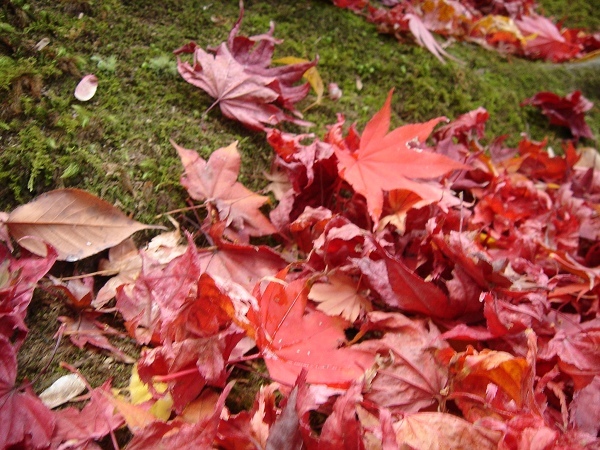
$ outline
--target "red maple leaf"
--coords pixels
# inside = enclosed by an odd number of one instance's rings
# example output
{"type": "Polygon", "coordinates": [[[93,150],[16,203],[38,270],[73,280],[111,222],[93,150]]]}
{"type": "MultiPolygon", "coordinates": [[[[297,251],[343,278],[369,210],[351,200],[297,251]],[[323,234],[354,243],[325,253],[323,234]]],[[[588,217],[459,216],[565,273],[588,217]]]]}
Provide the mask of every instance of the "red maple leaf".
{"type": "Polygon", "coordinates": [[[226,386],[214,404],[210,406],[212,413],[190,423],[178,418],[166,422],[156,421],[137,432],[126,448],[133,450],[172,449],[207,449],[214,448],[218,428],[221,421],[221,415],[225,406],[225,400],[233,386],[233,382],[226,386]]]}
{"type": "Polygon", "coordinates": [[[215,151],[207,161],[201,158],[196,151],[183,148],[171,141],[178,152],[184,166],[185,174],[180,181],[193,199],[206,202],[207,206],[215,211],[218,216],[218,221],[224,221],[227,225],[229,233],[243,240],[247,240],[249,236],[262,236],[275,233],[275,228],[259,209],[268,201],[268,197],[259,195],[249,190],[237,181],[241,163],[241,159],[237,149],[237,142],[215,151]]]}
{"type": "Polygon", "coordinates": [[[273,28],[266,34],[250,37],[237,36],[243,15],[243,6],[240,12],[240,17],[231,31],[227,43],[221,43],[212,53],[208,53],[192,42],[176,50],[174,54],[193,53],[193,65],[178,59],[178,71],[187,82],[202,89],[216,100],[208,110],[218,104],[224,115],[240,122],[251,129],[264,130],[286,120],[301,126],[309,126],[313,124],[287,114],[279,107],[282,106],[298,117],[302,115],[294,109],[294,104],[306,96],[310,88],[307,82],[299,86],[295,85],[307,70],[316,65],[317,61],[269,68],[276,41],[272,36],[273,28]]]}
{"type": "Polygon", "coordinates": [[[436,352],[450,348],[444,341],[439,339],[439,332],[434,325],[423,320],[410,319],[398,313],[385,313],[376,311],[369,314],[366,327],[371,331],[386,332],[381,339],[366,341],[358,345],[362,348],[368,348],[380,354],[379,369],[370,384],[364,399],[397,412],[416,412],[437,403],[441,403],[442,398],[440,392],[445,388],[448,378],[448,371],[436,357],[436,352]]]}
{"type": "Polygon", "coordinates": [[[437,123],[446,118],[440,117],[425,123],[402,126],[388,133],[391,111],[390,107],[393,90],[391,90],[382,109],[370,121],[365,128],[361,137],[358,149],[352,150],[340,137],[333,147],[338,160],[338,167],[341,177],[348,181],[355,191],[366,198],[369,212],[373,220],[377,223],[382,212],[384,191],[390,191],[396,189],[404,189],[414,192],[425,200],[440,201],[443,195],[451,195],[439,185],[426,183],[419,180],[429,180],[437,178],[453,170],[469,168],[467,166],[445,156],[422,150],[419,146],[429,135],[437,123]]]}
{"type": "Polygon", "coordinates": [[[229,243],[212,234],[211,236],[215,241],[215,246],[198,250],[198,255],[202,271],[214,277],[230,280],[241,286],[249,292],[252,292],[257,282],[263,278],[274,274],[284,268],[287,264],[281,256],[269,247],[229,243]]]}
{"type": "Polygon", "coordinates": [[[307,371],[307,382],[340,387],[348,386],[355,380],[361,377],[374,361],[374,356],[371,352],[341,347],[346,341],[344,332],[347,322],[338,317],[332,317],[315,310],[306,311],[308,289],[306,279],[301,279],[290,282],[284,281],[287,273],[287,268],[277,275],[278,280],[270,281],[262,293],[258,288],[256,294],[259,304],[258,311],[251,310],[247,316],[256,328],[256,342],[264,358],[271,377],[282,384],[293,385],[303,368],[307,371]]]}
{"type": "Polygon", "coordinates": [[[90,400],[81,411],[73,406],[53,412],[56,420],[56,428],[52,442],[53,448],[61,448],[61,444],[83,449],[89,448],[94,449],[93,441],[98,441],[123,425],[124,421],[122,415],[117,412],[109,400],[112,396],[110,380],[101,386],[90,391],[90,400]]]}
{"type": "Polygon", "coordinates": [[[57,254],[51,247],[47,247],[49,253],[44,258],[33,256],[26,250],[19,259],[13,257],[8,249],[4,244],[0,243],[0,334],[10,338],[17,352],[28,331],[25,321],[27,310],[37,283],[50,269],[56,260],[57,254]]]}

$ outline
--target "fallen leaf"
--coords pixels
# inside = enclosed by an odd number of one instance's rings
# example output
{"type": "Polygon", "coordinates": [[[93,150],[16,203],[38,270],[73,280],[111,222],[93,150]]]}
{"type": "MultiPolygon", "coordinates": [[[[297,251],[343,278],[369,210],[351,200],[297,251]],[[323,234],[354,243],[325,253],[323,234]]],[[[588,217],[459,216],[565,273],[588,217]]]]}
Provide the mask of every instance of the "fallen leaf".
{"type": "Polygon", "coordinates": [[[363,436],[364,430],[356,414],[356,408],[362,400],[361,392],[363,387],[363,383],[355,383],[342,395],[337,398],[333,406],[333,412],[327,419],[324,424],[320,435],[319,448],[326,449],[336,449],[361,450],[365,448],[363,440],[363,436]]]}
{"type": "Polygon", "coordinates": [[[345,341],[344,329],[348,323],[340,318],[328,316],[318,311],[306,311],[307,293],[306,280],[300,279],[289,283],[284,282],[287,269],[278,273],[277,280],[269,282],[263,292],[257,291],[259,311],[249,311],[249,318],[256,327],[256,342],[266,362],[271,378],[283,384],[293,385],[302,369],[307,370],[307,382],[339,387],[349,386],[352,382],[361,377],[374,361],[374,355],[370,352],[341,347],[345,341]]]}
{"type": "Polygon", "coordinates": [[[9,341],[4,335],[0,333],[0,449],[17,448],[45,449],[50,441],[55,427],[55,420],[51,412],[33,393],[30,389],[22,389],[15,385],[17,370],[17,358],[15,350],[9,341]]]}
{"type": "Polygon", "coordinates": [[[98,85],[98,79],[94,74],[90,74],[83,77],[76,87],[74,94],[77,100],[83,101],[87,101],[91,99],[95,95],[98,85]]]}
{"type": "Polygon", "coordinates": [[[110,434],[124,424],[123,417],[116,410],[110,400],[112,397],[110,380],[89,392],[90,400],[82,409],[71,407],[53,412],[56,419],[56,429],[52,439],[52,448],[60,448],[60,445],[67,443],[74,448],[96,448],[94,441],[98,441],[110,434]]]}
{"type": "Polygon", "coordinates": [[[498,411],[514,415],[522,408],[527,394],[525,381],[530,369],[529,365],[525,358],[514,356],[506,352],[485,349],[478,353],[470,345],[466,351],[455,355],[450,364],[450,371],[451,375],[449,383],[451,396],[463,412],[464,417],[473,422],[480,418],[490,416],[495,417],[498,411]]]}
{"type": "Polygon", "coordinates": [[[458,62],[457,59],[445,51],[437,42],[420,17],[414,14],[405,14],[404,19],[408,21],[408,27],[410,31],[419,45],[424,47],[432,53],[441,63],[445,63],[444,57],[458,62]]]}
{"type": "Polygon", "coordinates": [[[596,375],[591,383],[583,389],[579,390],[574,394],[572,402],[569,407],[570,417],[570,423],[575,427],[588,433],[593,436],[597,436],[600,431],[600,375],[596,375]]]}
{"type": "Polygon", "coordinates": [[[149,385],[141,381],[137,368],[137,364],[133,364],[128,389],[132,405],[138,405],[150,401],[153,403],[149,411],[154,417],[164,421],[168,420],[171,414],[173,402],[169,394],[162,396],[167,391],[168,385],[160,382],[152,383],[151,390],[161,397],[157,399],[153,399],[149,385]]]}
{"type": "Polygon", "coordinates": [[[538,58],[557,63],[567,61],[574,58],[582,52],[583,48],[579,43],[568,40],[560,31],[557,26],[545,17],[535,14],[522,16],[522,17],[514,21],[524,37],[524,41],[523,50],[526,56],[533,58],[538,58]]]}
{"type": "Polygon", "coordinates": [[[71,373],[63,376],[58,379],[50,386],[41,393],[39,397],[44,405],[51,409],[66,403],[80,394],[85,390],[86,386],[79,375],[71,373]]]}
{"type": "MultiPolygon", "coordinates": [[[[366,126],[360,139],[359,149],[352,151],[341,141],[334,145],[340,176],[350,183],[354,190],[366,198],[370,215],[377,225],[382,212],[384,191],[403,189],[414,192],[424,200],[440,201],[445,191],[439,186],[428,184],[418,180],[434,179],[456,169],[469,169],[467,166],[442,155],[422,150],[416,146],[423,142],[443,117],[433,119],[426,123],[406,125],[398,128],[388,133],[390,123],[392,90],[391,90],[382,109],[377,113],[366,126]]],[[[447,191],[444,195],[450,195],[447,191]]]]}
{"type": "Polygon", "coordinates": [[[20,206],[10,213],[7,223],[9,231],[14,239],[23,247],[35,254],[42,256],[46,254],[45,242],[55,248],[58,254],[58,259],[73,262],[90,256],[119,243],[137,231],[162,227],[145,225],[129,218],[119,210],[105,201],[85,191],[77,189],[58,189],[42,195],[27,204],[20,206]]]}
{"type": "Polygon", "coordinates": [[[65,316],[60,316],[59,321],[65,325],[65,329],[64,334],[68,336],[73,344],[82,349],[87,344],[109,351],[119,360],[130,365],[136,361],[133,358],[126,354],[119,348],[113,345],[106,336],[108,334],[115,334],[120,335],[121,333],[107,325],[96,320],[100,313],[93,311],[83,311],[77,319],[73,319],[65,316]]]}
{"type": "MultiPolygon", "coordinates": [[[[303,110],[305,111],[321,103],[324,91],[324,84],[318,71],[315,66],[311,67],[303,74],[303,78],[307,80],[317,95],[317,100],[303,110]]],[[[293,57],[284,57],[273,60],[273,63],[286,64],[284,65],[297,64],[308,64],[312,62],[303,58],[293,57]]]]}
{"type": "Polygon", "coordinates": [[[354,322],[363,311],[372,309],[370,302],[358,289],[359,283],[348,276],[341,273],[337,273],[327,277],[327,281],[323,282],[317,282],[313,284],[308,294],[308,298],[318,303],[317,309],[331,316],[340,316],[350,322],[354,322]]]}
{"type": "Polygon", "coordinates": [[[473,424],[461,418],[447,413],[435,412],[421,412],[406,416],[394,425],[397,442],[405,448],[424,449],[446,449],[458,450],[462,449],[495,450],[501,436],[500,432],[473,424]]]}
{"type": "Polygon", "coordinates": [[[376,352],[378,356],[373,378],[369,380],[364,396],[366,401],[389,409],[395,413],[415,412],[441,404],[443,400],[442,392],[447,387],[448,375],[447,367],[436,356],[438,352],[450,349],[447,343],[439,338],[440,334],[434,324],[425,320],[411,319],[399,313],[387,313],[376,311],[368,314],[366,318],[365,330],[377,333],[384,333],[382,339],[373,339],[362,342],[357,346],[376,352]]]}
{"type": "Polygon", "coordinates": [[[259,195],[249,190],[237,181],[241,163],[241,159],[237,149],[237,141],[226,147],[215,150],[207,162],[201,158],[196,151],[183,148],[170,141],[178,152],[183,164],[185,173],[182,177],[181,182],[193,199],[206,202],[217,210],[219,221],[224,221],[230,229],[237,233],[245,240],[250,236],[262,236],[275,233],[276,229],[266,217],[261,213],[260,208],[268,201],[268,197],[259,195]]]}
{"type": "Polygon", "coordinates": [[[223,412],[226,398],[233,386],[233,381],[226,386],[217,400],[212,406],[212,414],[192,424],[176,419],[167,423],[159,422],[154,422],[136,433],[134,437],[128,444],[127,448],[131,450],[188,449],[186,448],[203,449],[208,449],[213,448],[213,444],[217,436],[217,431],[223,412]]]}
{"type": "Polygon", "coordinates": [[[588,111],[593,107],[593,103],[583,96],[581,91],[574,91],[563,97],[551,92],[540,92],[530,98],[523,101],[522,104],[535,106],[542,109],[542,113],[549,118],[551,124],[568,127],[575,138],[579,138],[584,137],[589,139],[593,139],[593,135],[590,128],[585,121],[584,113],[588,111]]]}
{"type": "Polygon", "coordinates": [[[300,428],[300,419],[298,415],[297,408],[298,386],[294,386],[290,394],[286,400],[286,404],[281,413],[271,427],[266,442],[265,450],[277,450],[285,448],[287,450],[303,450],[304,444],[300,428]]]}
{"type": "Polygon", "coordinates": [[[191,65],[178,59],[177,67],[180,74],[186,81],[208,93],[215,101],[209,110],[218,103],[224,116],[239,121],[250,129],[264,130],[286,120],[300,126],[310,126],[311,124],[296,117],[301,115],[294,109],[294,104],[304,98],[308,92],[308,84],[297,86],[293,85],[306,71],[315,66],[317,61],[271,68],[270,65],[276,39],[272,37],[273,28],[266,34],[251,37],[237,36],[243,16],[243,5],[241,5],[239,18],[229,35],[228,41],[220,44],[212,53],[208,53],[192,42],[175,51],[177,55],[184,53],[193,53],[193,61],[191,65]],[[280,106],[290,111],[293,115],[286,114],[280,106]]]}

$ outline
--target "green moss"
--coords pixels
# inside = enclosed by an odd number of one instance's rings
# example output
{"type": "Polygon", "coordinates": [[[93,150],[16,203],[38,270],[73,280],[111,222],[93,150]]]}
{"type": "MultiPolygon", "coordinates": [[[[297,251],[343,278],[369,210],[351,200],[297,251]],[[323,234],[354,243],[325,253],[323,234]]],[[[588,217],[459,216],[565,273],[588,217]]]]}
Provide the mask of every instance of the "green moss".
{"type": "Polygon", "coordinates": [[[539,12],[558,21],[563,22],[565,26],[570,27],[599,31],[600,27],[600,12],[598,7],[594,3],[587,0],[574,0],[570,1],[560,0],[539,0],[540,5],[539,12]]]}

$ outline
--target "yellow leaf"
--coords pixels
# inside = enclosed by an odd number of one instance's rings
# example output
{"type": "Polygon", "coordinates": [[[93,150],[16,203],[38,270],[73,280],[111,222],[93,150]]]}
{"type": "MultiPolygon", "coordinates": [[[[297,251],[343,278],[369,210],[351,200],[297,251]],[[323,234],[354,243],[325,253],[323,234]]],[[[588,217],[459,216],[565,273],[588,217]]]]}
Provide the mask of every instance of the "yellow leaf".
{"type": "MultiPolygon", "coordinates": [[[[152,396],[150,392],[147,384],[143,383],[139,377],[137,364],[133,366],[130,381],[129,388],[131,403],[135,405],[151,400],[152,396]]],[[[149,411],[157,418],[166,421],[170,415],[173,402],[170,395],[166,394],[163,398],[156,400],[149,411]]],[[[167,383],[154,383],[153,386],[156,391],[163,394],[167,389],[167,383]]]]}
{"type": "MultiPolygon", "coordinates": [[[[314,102],[305,109],[305,111],[321,103],[324,91],[324,85],[319,73],[316,67],[312,67],[304,73],[303,78],[306,79],[316,93],[317,97],[316,101],[314,102]]],[[[309,60],[301,58],[289,56],[274,60],[272,62],[286,65],[297,64],[301,64],[310,62],[309,60]]]]}

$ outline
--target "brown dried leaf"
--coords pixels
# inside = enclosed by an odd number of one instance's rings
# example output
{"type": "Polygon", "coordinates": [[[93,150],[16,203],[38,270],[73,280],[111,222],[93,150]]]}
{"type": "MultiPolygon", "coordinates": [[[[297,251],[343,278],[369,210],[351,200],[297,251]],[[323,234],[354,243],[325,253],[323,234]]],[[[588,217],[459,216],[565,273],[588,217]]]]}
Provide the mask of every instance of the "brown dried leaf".
{"type": "Polygon", "coordinates": [[[35,254],[44,256],[46,252],[45,242],[53,246],[58,254],[58,259],[73,262],[87,257],[118,244],[135,232],[143,229],[162,228],[143,224],[129,218],[121,211],[107,202],[87,192],[77,189],[58,189],[42,195],[30,202],[17,208],[9,215],[7,223],[10,234],[23,247],[35,254]]]}

